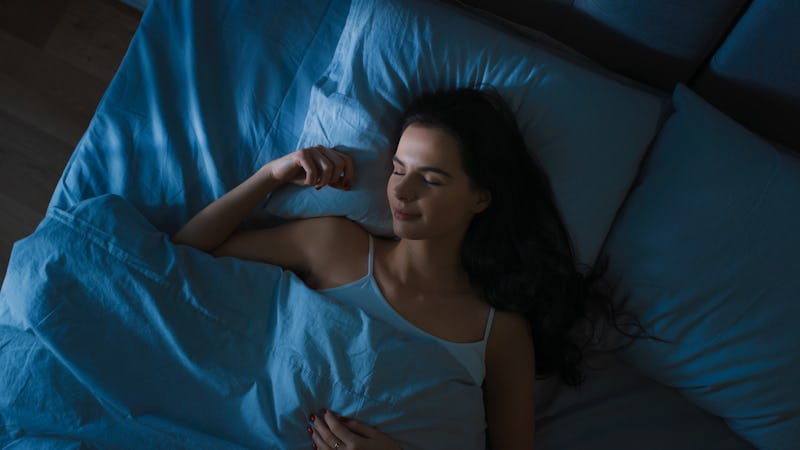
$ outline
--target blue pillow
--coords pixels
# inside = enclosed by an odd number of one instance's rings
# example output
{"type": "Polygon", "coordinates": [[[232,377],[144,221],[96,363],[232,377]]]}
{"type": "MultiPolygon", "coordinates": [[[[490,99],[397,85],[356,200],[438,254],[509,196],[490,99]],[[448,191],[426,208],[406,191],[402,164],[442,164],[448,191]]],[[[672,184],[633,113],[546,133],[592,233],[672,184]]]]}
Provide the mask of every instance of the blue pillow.
{"type": "Polygon", "coordinates": [[[721,418],[699,408],[675,390],[653,380],[634,367],[621,361],[615,352],[587,352],[584,359],[587,366],[586,381],[577,389],[565,385],[556,377],[536,381],[536,450],[670,450],[683,449],[724,450],[754,450],[751,445],[732,431],[721,418]]]}
{"type": "Polygon", "coordinates": [[[573,239],[579,262],[592,263],[634,178],[646,148],[658,130],[664,99],[600,73],[551,47],[495,27],[457,7],[437,2],[386,0],[354,0],[331,64],[314,88],[298,148],[318,144],[341,147],[356,158],[358,172],[353,191],[289,189],[274,193],[266,209],[281,216],[296,217],[314,213],[343,214],[387,235],[392,231],[389,212],[385,205],[385,183],[389,174],[392,146],[389,139],[405,105],[424,91],[482,83],[494,85],[513,108],[530,150],[534,151],[551,177],[557,201],[573,239]]]}
{"type": "Polygon", "coordinates": [[[673,343],[638,340],[625,352],[625,359],[658,381],[674,387],[704,409],[725,419],[732,429],[761,449],[796,449],[800,438],[800,333],[800,280],[797,269],[800,258],[800,210],[796,207],[800,193],[800,159],[797,155],[782,151],[747,130],[706,103],[686,87],[679,84],[672,97],[676,112],[666,123],[642,169],[641,182],[626,201],[603,250],[610,258],[609,276],[618,300],[630,293],[628,306],[652,333],[673,343]]]}

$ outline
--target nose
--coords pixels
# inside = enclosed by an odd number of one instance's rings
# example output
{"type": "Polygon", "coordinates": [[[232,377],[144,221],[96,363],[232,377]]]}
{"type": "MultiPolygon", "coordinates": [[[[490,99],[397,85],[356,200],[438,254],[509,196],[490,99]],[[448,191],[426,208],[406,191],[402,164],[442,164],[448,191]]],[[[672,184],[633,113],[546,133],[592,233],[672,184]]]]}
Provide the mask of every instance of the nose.
{"type": "Polygon", "coordinates": [[[416,199],[416,195],[408,177],[403,177],[394,185],[392,190],[395,197],[399,200],[406,202],[412,201],[416,199]]]}

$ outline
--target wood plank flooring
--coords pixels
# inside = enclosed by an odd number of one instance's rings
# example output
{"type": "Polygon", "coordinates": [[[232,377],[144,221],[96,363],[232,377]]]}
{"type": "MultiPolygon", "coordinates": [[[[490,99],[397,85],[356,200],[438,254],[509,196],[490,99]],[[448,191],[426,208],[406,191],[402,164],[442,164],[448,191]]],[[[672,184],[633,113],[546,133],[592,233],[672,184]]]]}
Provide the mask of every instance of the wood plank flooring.
{"type": "Polygon", "coordinates": [[[140,12],[115,0],[0,0],[0,283],[4,277],[13,242],[31,233],[42,218],[54,188],[73,150],[87,127],[96,107],[123,57],[141,18],[140,12]]]}

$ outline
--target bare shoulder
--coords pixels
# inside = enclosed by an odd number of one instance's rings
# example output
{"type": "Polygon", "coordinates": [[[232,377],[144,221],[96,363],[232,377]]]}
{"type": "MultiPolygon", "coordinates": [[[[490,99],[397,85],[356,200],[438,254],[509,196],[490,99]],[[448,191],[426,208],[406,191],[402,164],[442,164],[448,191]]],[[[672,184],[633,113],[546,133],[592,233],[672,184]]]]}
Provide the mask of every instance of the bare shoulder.
{"type": "Polygon", "coordinates": [[[488,339],[486,350],[486,360],[487,370],[496,372],[523,365],[533,368],[534,360],[534,347],[532,333],[529,322],[524,316],[511,312],[497,310],[488,339]]]}
{"type": "Polygon", "coordinates": [[[309,219],[303,234],[312,241],[307,246],[309,254],[308,258],[310,262],[307,275],[309,284],[318,289],[333,287],[353,281],[365,275],[368,270],[368,263],[369,233],[357,223],[341,217],[322,217],[309,219]]]}
{"type": "Polygon", "coordinates": [[[515,347],[519,344],[518,340],[523,340],[532,341],[532,334],[528,320],[522,315],[515,313],[506,311],[496,310],[491,331],[487,345],[490,346],[504,347],[511,346],[515,347]]]}

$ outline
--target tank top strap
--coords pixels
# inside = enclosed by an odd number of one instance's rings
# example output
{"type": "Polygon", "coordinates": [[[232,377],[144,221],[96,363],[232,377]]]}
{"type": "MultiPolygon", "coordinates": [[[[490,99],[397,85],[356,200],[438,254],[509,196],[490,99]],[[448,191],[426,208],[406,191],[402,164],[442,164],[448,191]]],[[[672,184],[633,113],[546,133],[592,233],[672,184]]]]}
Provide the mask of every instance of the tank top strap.
{"type": "Polygon", "coordinates": [[[373,274],[374,252],[374,247],[373,238],[372,234],[368,234],[369,240],[368,263],[368,271],[367,276],[371,277],[373,274]]]}
{"type": "Polygon", "coordinates": [[[495,310],[495,308],[491,306],[489,316],[487,320],[487,323],[483,339],[484,344],[486,342],[490,332],[494,316],[495,310]]]}

